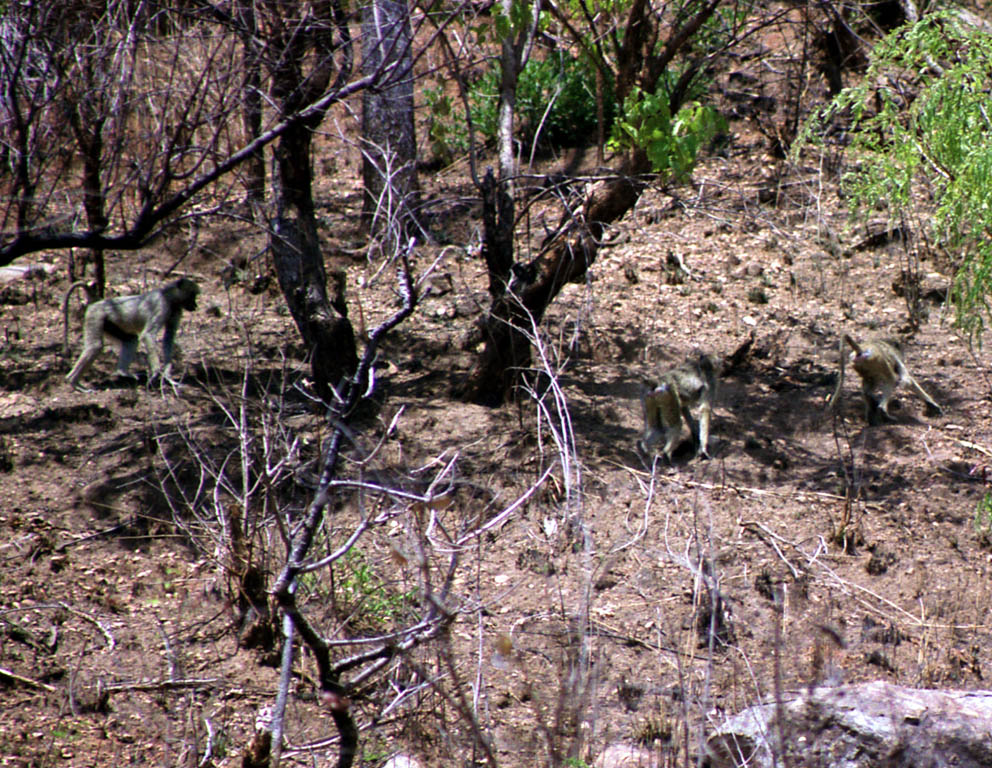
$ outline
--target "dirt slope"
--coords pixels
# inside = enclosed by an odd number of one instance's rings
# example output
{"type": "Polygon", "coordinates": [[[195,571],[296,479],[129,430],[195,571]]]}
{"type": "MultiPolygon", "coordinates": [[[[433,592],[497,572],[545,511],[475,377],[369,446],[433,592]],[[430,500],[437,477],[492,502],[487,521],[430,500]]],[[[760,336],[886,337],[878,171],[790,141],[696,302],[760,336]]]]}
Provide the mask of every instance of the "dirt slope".
{"type": "MultiPolygon", "coordinates": [[[[727,154],[701,166],[682,200],[651,191],[622,224],[618,244],[604,250],[586,285],[569,286],[547,319],[546,351],[558,363],[579,462],[568,488],[559,474],[464,556],[453,648],[462,685],[505,766],[543,765],[549,741],[589,762],[611,740],[641,740],[663,751],[681,749],[684,724],[696,727],[788,687],[876,678],[917,686],[981,687],[991,667],[989,539],[973,525],[992,449],[986,357],[956,338],[947,310],[929,297],[920,330],[905,336],[908,363],[946,412],[929,419],[919,401],[903,395],[894,425],[864,428],[855,381],[848,381],[840,421],[822,409],[835,381],[838,333],[901,335],[908,327],[906,301],[893,290],[903,268],[899,250],[856,247],[865,233],[844,233],[844,210],[824,192],[815,211],[802,196],[811,174],[790,176],[796,194],[765,195],[778,178],[760,140],[736,136],[727,154]],[[656,368],[678,364],[697,347],[728,357],[753,335],[750,351],[722,378],[709,461],[691,461],[687,443],[670,466],[645,467],[632,449],[639,430],[638,379],[656,368]],[[839,244],[818,237],[825,224],[839,234],[839,244]]],[[[224,230],[182,263],[204,288],[203,310],[183,320],[183,386],[167,392],[112,384],[109,353],[91,371],[92,395],[65,386],[59,305],[66,283],[63,253],[43,256],[53,274],[11,283],[0,289],[0,643],[0,765],[196,764],[237,765],[259,707],[272,701],[277,680],[271,657],[238,648],[239,614],[208,535],[210,508],[170,509],[159,486],[170,466],[196,487],[177,437],[193,435],[201,456],[221,455],[237,447],[237,429],[220,406],[237,402],[244,369],[251,369],[252,430],[280,429],[301,439],[295,504],[302,506],[324,428],[293,385],[306,379],[297,337],[273,287],[249,278],[225,290],[220,271],[233,253],[261,251],[261,235],[224,230]]],[[[357,424],[370,445],[402,409],[379,465],[403,474],[457,452],[458,477],[480,491],[458,503],[494,515],[527,489],[558,456],[531,398],[495,411],[459,403],[448,394],[472,360],[460,346],[486,288],[480,262],[450,248],[434,277],[435,293],[386,345],[380,367],[380,408],[357,424]]],[[[466,730],[451,704],[427,694],[361,736],[369,766],[401,745],[446,764],[469,757],[466,730]]],[[[348,271],[352,315],[369,327],[395,307],[390,275],[344,253],[356,241],[354,181],[328,178],[319,193],[328,219],[328,249],[348,271]]],[[[302,658],[289,711],[290,758],[302,761],[333,752],[331,715],[316,704],[310,659],[302,658]]],[[[171,256],[163,249],[113,261],[110,283],[121,292],[155,284],[171,256]]],[[[390,556],[391,530],[368,537],[363,561],[407,584],[390,556]]],[[[429,181],[431,194],[456,196],[464,182],[445,175],[429,181]]],[[[357,519],[346,506],[327,528],[330,539],[350,530],[357,519]]],[[[927,285],[947,285],[938,264],[922,262],[927,285]]],[[[450,685],[449,670],[427,654],[427,667],[450,685]]],[[[421,270],[441,249],[425,245],[416,256],[421,270]]],[[[358,697],[355,713],[366,718],[378,704],[358,697]]],[[[463,211],[451,219],[452,233],[473,222],[463,211]]],[[[268,573],[278,567],[278,541],[273,533],[268,573]]]]}

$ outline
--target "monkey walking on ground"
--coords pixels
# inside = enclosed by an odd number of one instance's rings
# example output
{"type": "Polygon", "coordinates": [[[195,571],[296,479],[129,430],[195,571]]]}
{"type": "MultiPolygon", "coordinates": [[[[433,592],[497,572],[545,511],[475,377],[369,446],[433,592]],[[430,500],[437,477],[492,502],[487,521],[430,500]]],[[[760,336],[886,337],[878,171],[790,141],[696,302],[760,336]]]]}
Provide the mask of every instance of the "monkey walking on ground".
{"type": "Polygon", "coordinates": [[[831,410],[836,407],[844,380],[846,354],[844,347],[845,343],[851,347],[850,359],[855,370],[862,378],[862,395],[865,401],[866,421],[870,424],[878,424],[880,419],[893,420],[887,408],[897,386],[906,385],[925,401],[929,415],[938,415],[943,412],[941,408],[908,371],[898,342],[883,340],[872,340],[860,345],[845,333],[839,343],[840,361],[840,372],[837,385],[828,405],[831,410]],[[880,397],[877,403],[872,393],[876,387],[880,389],[880,397]]]}
{"type": "Polygon", "coordinates": [[[654,446],[664,437],[662,452],[669,463],[681,432],[683,417],[689,428],[696,450],[696,456],[709,458],[707,450],[712,404],[716,394],[716,365],[712,356],[700,354],[697,359],[680,367],[661,374],[657,381],[644,381],[641,396],[644,424],[644,434],[637,444],[638,450],[645,456],[649,456],[654,446]],[[692,418],[691,410],[698,407],[699,416],[698,422],[692,418]]]}
{"type": "MultiPolygon", "coordinates": [[[[117,297],[94,302],[87,307],[83,324],[83,349],[76,363],[66,378],[72,386],[83,391],[90,391],[79,386],[78,381],[102,349],[104,334],[120,342],[120,351],[117,369],[118,375],[135,377],[127,371],[137,351],[138,343],[142,344],[148,357],[152,376],[161,374],[165,379],[169,377],[177,329],[183,310],[196,311],[199,288],[191,279],[182,277],[154,290],[142,294],[117,297]],[[164,329],[161,358],[156,347],[156,335],[164,329]]],[[[68,293],[63,303],[66,325],[68,322],[68,293]]]]}

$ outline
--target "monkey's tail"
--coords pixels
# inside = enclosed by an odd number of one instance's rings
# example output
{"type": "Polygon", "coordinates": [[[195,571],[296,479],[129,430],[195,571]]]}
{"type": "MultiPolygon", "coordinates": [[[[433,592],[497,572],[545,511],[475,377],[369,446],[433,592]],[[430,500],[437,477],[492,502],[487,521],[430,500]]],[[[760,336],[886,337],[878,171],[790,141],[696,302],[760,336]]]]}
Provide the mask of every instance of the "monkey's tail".
{"type": "Polygon", "coordinates": [[[858,343],[848,334],[844,334],[843,339],[853,350],[858,355],[862,354],[862,349],[858,343]]]}
{"type": "Polygon", "coordinates": [[[838,346],[839,352],[839,365],[840,371],[836,387],[828,403],[828,410],[833,411],[836,409],[839,399],[845,376],[845,372],[846,356],[844,346],[845,342],[851,346],[857,354],[861,352],[861,348],[848,334],[844,334],[840,341],[838,346]]]}

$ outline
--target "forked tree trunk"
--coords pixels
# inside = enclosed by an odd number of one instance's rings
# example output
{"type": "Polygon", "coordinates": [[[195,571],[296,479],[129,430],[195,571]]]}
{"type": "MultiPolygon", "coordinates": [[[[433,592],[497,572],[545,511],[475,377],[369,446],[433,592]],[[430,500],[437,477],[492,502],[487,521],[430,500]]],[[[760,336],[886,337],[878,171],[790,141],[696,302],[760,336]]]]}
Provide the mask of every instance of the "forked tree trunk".
{"type": "Polygon", "coordinates": [[[311,367],[316,393],[325,402],[332,402],[330,386],[337,386],[343,378],[352,374],[357,366],[357,352],[353,327],[347,316],[339,311],[344,306],[343,295],[329,296],[321,254],[315,238],[307,234],[308,224],[298,218],[280,217],[273,222],[271,244],[280,287],[311,358],[311,367]]]}
{"type": "MultiPolygon", "coordinates": [[[[102,175],[103,120],[95,119],[87,131],[81,120],[73,123],[77,130],[77,141],[83,152],[83,172],[84,206],[87,217],[87,223],[94,231],[102,231],[110,223],[106,214],[106,200],[103,192],[102,175]]],[[[102,298],[106,290],[106,275],[104,253],[102,249],[91,249],[88,259],[93,266],[97,297],[102,298]]],[[[70,273],[70,278],[74,281],[80,278],[70,273]]]]}
{"type": "MultiPolygon", "coordinates": [[[[515,269],[512,290],[504,290],[494,297],[490,312],[483,326],[484,347],[474,368],[469,375],[463,399],[480,404],[494,406],[503,402],[522,371],[531,365],[531,329],[542,320],[546,309],[566,284],[581,281],[595,259],[605,227],[625,215],[636,203],[644,186],[636,177],[648,169],[647,157],[641,152],[636,152],[628,160],[625,171],[618,178],[598,183],[588,194],[584,208],[585,226],[578,221],[553,241],[532,261],[515,269]]],[[[493,265],[489,263],[492,294],[496,289],[493,283],[493,265]]],[[[484,191],[484,204],[488,202],[484,191]]]]}
{"type": "MultiPolygon", "coordinates": [[[[109,222],[105,212],[105,199],[101,182],[101,173],[102,127],[95,127],[91,144],[80,135],[77,140],[84,152],[83,165],[84,207],[87,217],[87,223],[93,230],[100,231],[106,228],[109,222]]],[[[106,290],[106,274],[104,253],[102,249],[90,249],[87,261],[93,265],[93,276],[96,287],[95,297],[103,298],[106,290]]],[[[70,265],[70,280],[75,281],[81,278],[82,274],[76,275],[70,265]]]]}
{"type": "MultiPolygon", "coordinates": [[[[636,204],[644,185],[640,177],[651,169],[645,150],[638,148],[628,153],[616,178],[598,183],[588,192],[581,216],[550,243],[528,264],[509,267],[513,278],[506,281],[505,290],[499,291],[502,276],[493,274],[493,259],[501,270],[507,258],[501,243],[512,243],[512,232],[498,241],[490,239],[490,227],[486,225],[484,251],[490,272],[490,290],[494,300],[482,327],[484,347],[461,392],[464,400],[494,406],[503,403],[524,370],[530,367],[532,331],[543,318],[544,312],[566,283],[581,281],[596,257],[605,227],[623,217],[636,204]]],[[[624,38],[617,58],[616,97],[621,105],[636,84],[651,93],[677,54],[684,49],[717,8],[722,0],[706,0],[682,26],[672,30],[664,46],[657,46],[657,20],[648,0],[632,0],[624,27],[624,38]]],[[[689,84],[698,71],[699,62],[686,68],[669,97],[672,115],[678,111],[689,84]]],[[[500,194],[488,195],[483,183],[484,216],[505,228],[512,217],[502,215],[500,194]]]]}
{"type": "Polygon", "coordinates": [[[276,150],[277,172],[273,184],[277,199],[277,215],[271,226],[270,242],[279,285],[309,353],[316,392],[324,402],[331,402],[331,387],[337,385],[343,377],[353,373],[357,365],[357,353],[353,327],[347,317],[342,285],[335,280],[332,296],[328,294],[327,278],[317,236],[311,188],[310,149],[310,129],[302,126],[285,134],[276,150]]]}
{"type": "MultiPolygon", "coordinates": [[[[353,328],[347,317],[343,291],[343,280],[335,279],[329,296],[326,272],[318,238],[312,188],[311,148],[313,132],[323,119],[325,109],[285,132],[274,149],[275,163],[272,186],[276,210],[270,229],[270,242],[280,287],[309,354],[316,393],[325,403],[332,400],[331,388],[357,368],[357,354],[353,328]]],[[[292,115],[320,98],[330,86],[337,65],[334,89],[343,84],[351,74],[351,40],[346,18],[339,0],[323,0],[311,7],[319,17],[309,21],[308,35],[294,28],[290,15],[293,5],[267,4],[263,6],[274,15],[269,19],[267,44],[280,55],[267,58],[272,68],[271,96],[284,115],[292,115]],[[306,63],[315,56],[317,62],[308,75],[304,75],[306,63]]]]}

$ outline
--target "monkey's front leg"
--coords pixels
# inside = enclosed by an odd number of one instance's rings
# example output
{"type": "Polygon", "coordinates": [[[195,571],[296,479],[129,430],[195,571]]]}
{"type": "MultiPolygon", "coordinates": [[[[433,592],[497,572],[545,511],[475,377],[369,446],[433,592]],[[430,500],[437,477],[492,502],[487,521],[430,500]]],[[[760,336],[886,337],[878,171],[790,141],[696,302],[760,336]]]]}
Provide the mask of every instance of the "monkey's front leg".
{"type": "MultiPolygon", "coordinates": [[[[156,353],[154,357],[155,363],[153,370],[153,378],[158,378],[169,383],[174,386],[176,383],[172,377],[172,364],[174,355],[178,344],[176,340],[176,332],[178,324],[177,320],[172,320],[166,324],[165,331],[162,341],[162,356],[160,361],[156,353]]],[[[158,351],[153,349],[154,353],[158,351]]]]}
{"type": "Polygon", "coordinates": [[[699,419],[698,423],[694,423],[690,422],[690,426],[693,430],[693,438],[696,448],[696,456],[703,459],[709,459],[708,447],[711,413],[711,407],[708,403],[704,402],[700,409],[699,419]]]}
{"type": "Polygon", "coordinates": [[[120,349],[116,374],[120,378],[125,378],[133,381],[137,381],[137,376],[129,371],[130,366],[134,359],[136,354],[138,338],[136,337],[126,339],[122,339],[120,349]]]}

